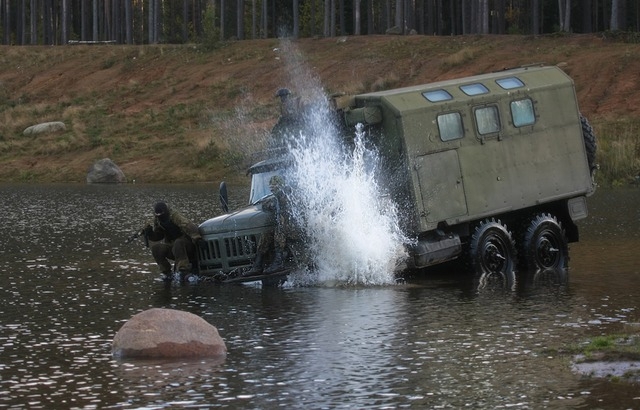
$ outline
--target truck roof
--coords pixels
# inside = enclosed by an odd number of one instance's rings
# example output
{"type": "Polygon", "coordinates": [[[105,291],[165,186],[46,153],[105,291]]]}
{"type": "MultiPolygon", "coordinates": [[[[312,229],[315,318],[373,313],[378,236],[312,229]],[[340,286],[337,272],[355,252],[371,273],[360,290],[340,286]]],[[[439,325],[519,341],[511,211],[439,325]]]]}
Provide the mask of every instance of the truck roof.
{"type": "Polygon", "coordinates": [[[264,160],[258,162],[249,167],[246,174],[250,175],[285,168],[291,165],[293,159],[289,156],[278,156],[273,158],[268,158],[264,160]]]}
{"type": "Polygon", "coordinates": [[[362,94],[355,96],[357,106],[368,105],[367,102],[371,102],[383,100],[400,112],[407,112],[459,101],[485,97],[498,94],[509,94],[524,90],[562,86],[560,85],[573,86],[573,80],[557,66],[532,65],[485,74],[393,89],[362,94]]]}

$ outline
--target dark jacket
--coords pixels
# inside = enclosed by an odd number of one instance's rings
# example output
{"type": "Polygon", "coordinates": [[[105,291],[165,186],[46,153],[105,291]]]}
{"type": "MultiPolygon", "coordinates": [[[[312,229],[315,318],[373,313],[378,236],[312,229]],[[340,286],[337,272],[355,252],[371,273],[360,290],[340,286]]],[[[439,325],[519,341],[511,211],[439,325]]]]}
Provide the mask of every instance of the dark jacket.
{"type": "Polygon", "coordinates": [[[154,241],[158,241],[162,240],[166,243],[171,244],[178,238],[186,235],[188,237],[193,241],[201,239],[201,235],[196,224],[192,222],[180,213],[176,211],[169,209],[169,217],[161,221],[158,217],[154,217],[153,221],[150,221],[145,230],[149,240],[154,241]]]}

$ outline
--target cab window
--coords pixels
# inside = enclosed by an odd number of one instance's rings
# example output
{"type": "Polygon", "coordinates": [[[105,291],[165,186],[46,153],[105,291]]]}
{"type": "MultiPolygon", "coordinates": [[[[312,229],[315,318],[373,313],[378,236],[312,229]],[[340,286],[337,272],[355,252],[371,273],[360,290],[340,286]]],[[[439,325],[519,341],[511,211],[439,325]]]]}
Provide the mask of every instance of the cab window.
{"type": "Polygon", "coordinates": [[[478,133],[482,135],[500,132],[500,123],[498,110],[496,106],[485,106],[483,107],[479,107],[474,110],[474,114],[478,133]]]}
{"type": "Polygon", "coordinates": [[[269,185],[270,178],[276,175],[282,176],[283,172],[282,170],[273,170],[257,173],[252,175],[250,193],[250,204],[255,205],[263,199],[272,194],[269,185]]]}
{"type": "Polygon", "coordinates": [[[512,101],[510,104],[511,114],[514,127],[521,127],[534,124],[535,122],[535,113],[533,107],[533,103],[531,99],[527,98],[527,99],[512,101]]]}
{"type": "Polygon", "coordinates": [[[443,141],[448,141],[461,138],[464,136],[464,131],[461,116],[459,112],[453,112],[451,113],[441,114],[437,116],[437,122],[440,135],[440,139],[443,141]]]}

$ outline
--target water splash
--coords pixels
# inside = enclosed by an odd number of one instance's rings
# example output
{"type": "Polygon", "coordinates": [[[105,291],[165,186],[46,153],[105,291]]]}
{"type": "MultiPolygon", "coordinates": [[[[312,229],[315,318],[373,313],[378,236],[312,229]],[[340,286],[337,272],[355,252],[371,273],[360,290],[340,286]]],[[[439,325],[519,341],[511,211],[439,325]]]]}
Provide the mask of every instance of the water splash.
{"type": "Polygon", "coordinates": [[[364,127],[359,125],[347,142],[335,118],[335,112],[319,80],[307,67],[302,56],[291,42],[282,40],[280,49],[289,77],[289,85],[303,103],[303,128],[290,137],[289,150],[295,162],[290,177],[295,190],[294,206],[299,225],[304,229],[315,267],[312,278],[322,283],[369,285],[391,284],[396,282],[395,275],[398,267],[407,256],[403,244],[408,242],[399,225],[397,208],[378,183],[378,176],[380,159],[376,150],[369,145],[364,127]]]}
{"type": "Polygon", "coordinates": [[[406,257],[403,245],[406,241],[397,221],[398,215],[396,208],[377,183],[376,173],[378,169],[379,157],[375,150],[367,147],[366,135],[361,125],[356,131],[352,151],[345,149],[336,137],[336,129],[324,115],[323,110],[318,110],[310,119],[312,125],[301,132],[296,145],[289,148],[295,163],[290,177],[295,188],[297,219],[304,228],[316,270],[317,280],[324,283],[377,285],[395,283],[395,273],[400,262],[406,257]]]}

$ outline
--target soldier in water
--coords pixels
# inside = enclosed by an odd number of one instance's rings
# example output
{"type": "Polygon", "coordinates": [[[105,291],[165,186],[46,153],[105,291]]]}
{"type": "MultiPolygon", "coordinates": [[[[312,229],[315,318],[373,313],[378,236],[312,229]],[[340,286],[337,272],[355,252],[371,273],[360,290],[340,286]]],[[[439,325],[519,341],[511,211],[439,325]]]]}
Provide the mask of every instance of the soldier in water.
{"type": "Polygon", "coordinates": [[[294,236],[295,232],[293,224],[289,199],[289,187],[285,185],[283,177],[276,175],[269,180],[270,189],[273,194],[262,203],[263,210],[272,213],[275,221],[275,227],[273,235],[262,235],[258,244],[256,258],[250,270],[245,273],[244,276],[252,276],[260,274],[271,274],[281,271],[285,269],[284,263],[286,258],[287,239],[294,236]],[[272,251],[274,256],[271,263],[268,267],[264,268],[265,257],[272,251]]]}
{"type": "Polygon", "coordinates": [[[150,246],[152,254],[165,280],[170,280],[173,276],[173,269],[169,260],[173,260],[182,280],[186,278],[191,271],[191,261],[196,259],[195,249],[195,242],[201,239],[201,235],[196,225],[180,213],[168,207],[165,202],[157,202],[154,206],[154,218],[141,230],[150,241],[157,241],[150,246]]]}

